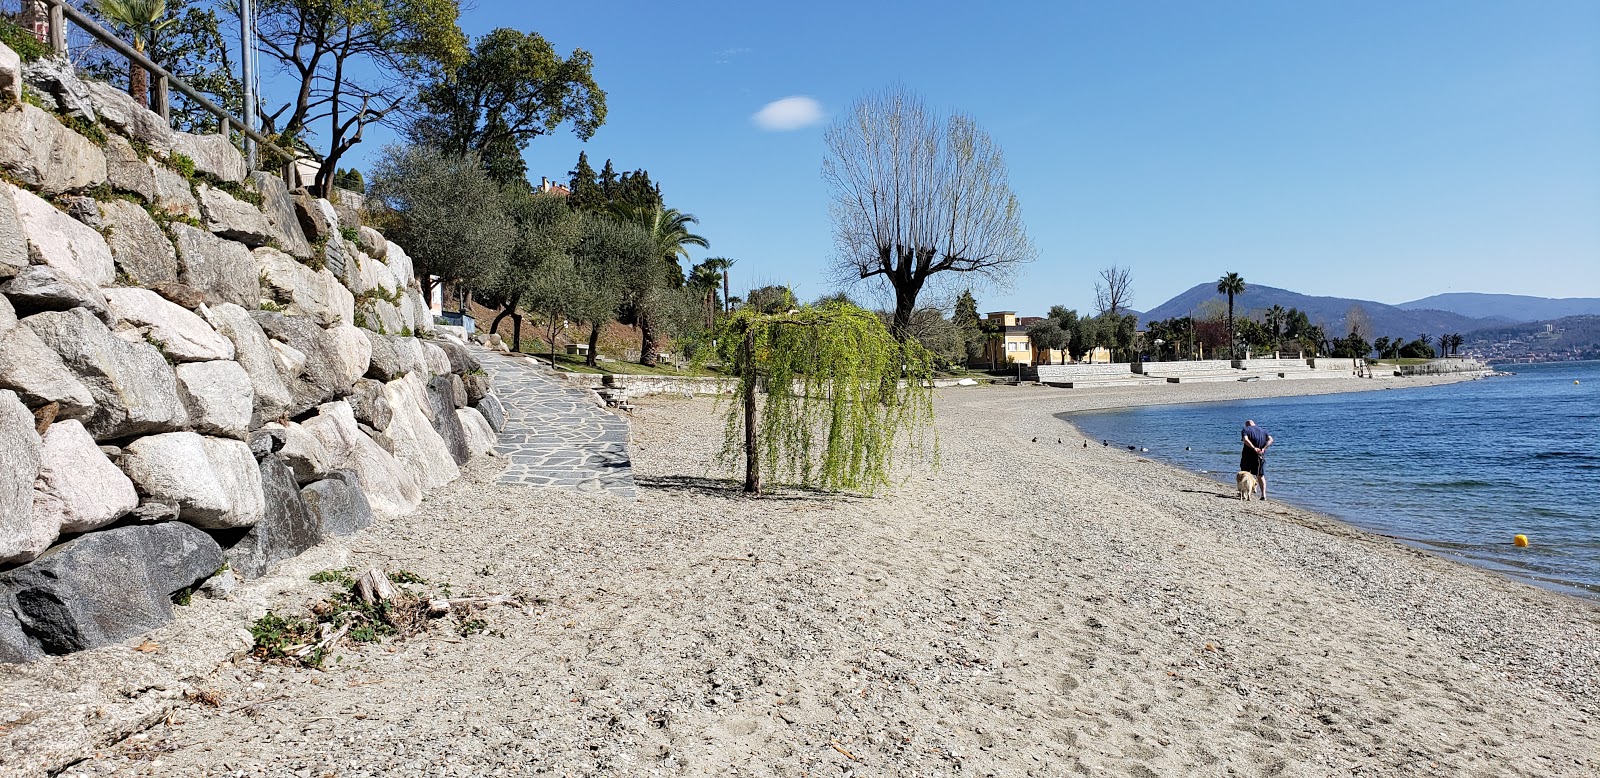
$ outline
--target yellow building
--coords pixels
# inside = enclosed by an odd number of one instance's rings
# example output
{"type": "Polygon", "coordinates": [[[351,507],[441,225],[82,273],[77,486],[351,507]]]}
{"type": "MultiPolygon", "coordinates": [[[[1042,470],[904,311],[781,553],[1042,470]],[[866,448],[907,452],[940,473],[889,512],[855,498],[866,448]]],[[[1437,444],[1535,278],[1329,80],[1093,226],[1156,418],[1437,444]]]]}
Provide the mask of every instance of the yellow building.
{"type": "Polygon", "coordinates": [[[985,314],[985,320],[992,334],[985,344],[985,361],[990,365],[991,369],[1015,364],[1032,365],[1034,354],[1024,325],[1014,311],[999,311],[985,314]]]}

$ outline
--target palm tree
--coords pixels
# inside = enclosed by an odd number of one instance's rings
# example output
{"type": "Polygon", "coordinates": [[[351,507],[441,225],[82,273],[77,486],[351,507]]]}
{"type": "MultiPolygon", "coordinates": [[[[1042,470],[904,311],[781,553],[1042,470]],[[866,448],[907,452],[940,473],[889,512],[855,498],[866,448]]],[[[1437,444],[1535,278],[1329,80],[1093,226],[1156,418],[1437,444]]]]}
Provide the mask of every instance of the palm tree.
{"type": "MultiPolygon", "coordinates": [[[[102,16],[115,25],[124,29],[131,38],[135,51],[144,54],[151,36],[175,22],[176,18],[167,18],[166,0],[94,0],[94,8],[102,16]]],[[[148,107],[148,73],[141,65],[129,60],[129,93],[141,106],[148,107]]]]}
{"type": "Polygon", "coordinates": [[[1450,348],[1452,355],[1459,355],[1459,349],[1463,343],[1463,336],[1458,333],[1450,335],[1450,348]]]}
{"type": "Polygon", "coordinates": [[[735,261],[731,259],[716,257],[707,259],[693,266],[689,275],[689,283],[691,287],[702,289],[704,293],[704,305],[706,320],[706,327],[710,330],[715,324],[716,294],[719,286],[724,287],[724,296],[727,271],[735,261]]]}
{"type": "Polygon", "coordinates": [[[1287,316],[1287,311],[1280,305],[1274,304],[1266,313],[1267,322],[1271,327],[1273,338],[1274,349],[1279,349],[1281,346],[1282,328],[1287,316]]]}
{"type": "Polygon", "coordinates": [[[1226,294],[1228,299],[1228,328],[1230,356],[1236,358],[1236,343],[1234,325],[1235,296],[1245,292],[1246,286],[1244,279],[1235,272],[1230,272],[1219,279],[1216,289],[1219,294],[1226,294]]]}
{"type": "MultiPolygon", "coordinates": [[[[640,225],[651,235],[662,261],[672,269],[667,275],[668,285],[676,289],[683,284],[683,273],[679,258],[688,258],[688,245],[709,248],[709,240],[689,231],[689,226],[699,222],[693,215],[659,205],[644,207],[617,205],[614,211],[623,219],[640,225]]],[[[641,306],[636,319],[641,335],[640,365],[655,367],[658,358],[656,337],[647,306],[641,306]]]]}

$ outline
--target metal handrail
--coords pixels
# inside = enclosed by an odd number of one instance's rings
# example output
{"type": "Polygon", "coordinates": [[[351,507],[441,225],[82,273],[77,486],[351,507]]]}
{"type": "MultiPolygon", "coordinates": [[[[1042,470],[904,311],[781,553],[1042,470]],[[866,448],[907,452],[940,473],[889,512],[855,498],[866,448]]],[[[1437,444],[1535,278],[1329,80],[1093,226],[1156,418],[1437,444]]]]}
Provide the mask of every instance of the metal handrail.
{"type": "Polygon", "coordinates": [[[129,59],[134,64],[150,72],[156,77],[154,86],[161,110],[157,113],[170,122],[167,91],[169,86],[189,97],[220,120],[220,134],[227,135],[231,125],[259,146],[284,160],[283,177],[286,185],[292,189],[297,187],[296,156],[286,151],[211,101],[181,79],[154,62],[127,43],[63,0],[42,0],[49,8],[49,42],[56,55],[66,54],[65,20],[69,19],[93,37],[129,59]]]}

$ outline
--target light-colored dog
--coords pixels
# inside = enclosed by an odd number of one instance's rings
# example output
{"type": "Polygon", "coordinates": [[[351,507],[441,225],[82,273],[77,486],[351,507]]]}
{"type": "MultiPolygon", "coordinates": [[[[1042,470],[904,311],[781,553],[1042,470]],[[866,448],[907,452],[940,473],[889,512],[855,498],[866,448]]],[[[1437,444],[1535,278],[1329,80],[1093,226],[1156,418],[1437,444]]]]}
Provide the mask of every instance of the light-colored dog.
{"type": "Polygon", "coordinates": [[[1256,476],[1248,471],[1240,470],[1236,475],[1238,494],[1239,498],[1246,501],[1250,501],[1254,499],[1259,486],[1258,480],[1256,476]]]}

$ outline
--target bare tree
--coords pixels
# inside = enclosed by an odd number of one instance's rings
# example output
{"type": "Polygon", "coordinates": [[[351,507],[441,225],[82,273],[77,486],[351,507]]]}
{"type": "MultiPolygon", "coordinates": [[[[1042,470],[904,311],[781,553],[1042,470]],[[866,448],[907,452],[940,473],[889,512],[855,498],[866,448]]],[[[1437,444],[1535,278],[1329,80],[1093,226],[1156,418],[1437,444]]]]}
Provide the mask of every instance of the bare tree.
{"type": "Polygon", "coordinates": [[[1347,311],[1345,318],[1345,323],[1348,333],[1356,335],[1361,340],[1367,339],[1373,332],[1370,317],[1362,306],[1353,303],[1347,311]]]}
{"type": "Polygon", "coordinates": [[[1095,285],[1096,309],[1101,314],[1109,313],[1115,315],[1128,308],[1132,298],[1130,269],[1113,265],[1098,272],[1100,279],[1095,285]]]}
{"type": "Polygon", "coordinates": [[[831,191],[837,253],[836,268],[842,280],[881,282],[894,292],[893,333],[903,339],[926,286],[972,274],[1003,284],[1015,267],[1032,260],[1037,253],[1023,225],[1018,199],[1010,189],[1002,152],[969,115],[955,114],[946,117],[930,111],[916,96],[898,87],[860,98],[827,132],[828,153],[822,171],[831,191]]]}

